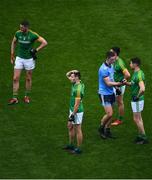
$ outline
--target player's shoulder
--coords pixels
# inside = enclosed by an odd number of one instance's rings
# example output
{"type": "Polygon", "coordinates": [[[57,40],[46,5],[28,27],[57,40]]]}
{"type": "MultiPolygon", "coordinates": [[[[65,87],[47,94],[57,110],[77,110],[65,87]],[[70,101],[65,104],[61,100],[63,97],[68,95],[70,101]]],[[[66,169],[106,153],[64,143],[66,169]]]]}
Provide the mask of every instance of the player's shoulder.
{"type": "Polygon", "coordinates": [[[35,35],[39,37],[39,34],[36,32],[30,29],[29,28],[29,33],[33,35],[35,35]]]}
{"type": "Polygon", "coordinates": [[[103,63],[100,67],[101,72],[102,71],[104,71],[108,70],[108,65],[107,67],[105,63],[103,63]]]}
{"type": "Polygon", "coordinates": [[[17,30],[15,33],[16,35],[17,33],[17,35],[21,33],[21,30],[17,30]]]}
{"type": "Polygon", "coordinates": [[[118,57],[118,60],[117,60],[119,64],[124,64],[124,60],[122,58],[118,57]]]}

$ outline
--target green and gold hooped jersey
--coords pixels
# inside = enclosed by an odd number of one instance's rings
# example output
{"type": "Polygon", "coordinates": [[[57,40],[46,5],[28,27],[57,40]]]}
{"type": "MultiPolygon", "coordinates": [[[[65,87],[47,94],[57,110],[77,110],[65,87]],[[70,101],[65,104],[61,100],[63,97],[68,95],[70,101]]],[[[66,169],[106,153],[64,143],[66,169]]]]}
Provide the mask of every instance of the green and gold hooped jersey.
{"type": "Polygon", "coordinates": [[[39,38],[39,35],[36,33],[30,30],[29,30],[26,32],[25,33],[19,30],[19,32],[18,30],[15,34],[15,36],[17,40],[17,47],[16,56],[17,56],[24,59],[28,59],[32,58],[31,54],[30,53],[30,49],[32,48],[35,41],[36,40],[39,38]]]}
{"type": "MultiPolygon", "coordinates": [[[[140,87],[139,86],[139,82],[143,81],[145,84],[145,76],[142,70],[141,70],[134,72],[134,74],[132,75],[131,82],[131,91],[132,97],[135,96],[137,96],[139,92],[140,87]]],[[[140,96],[139,100],[144,100],[144,95],[143,95],[141,96],[140,96]]]]}
{"type": "Polygon", "coordinates": [[[125,69],[126,71],[126,67],[124,61],[120,58],[118,57],[114,64],[114,80],[117,82],[119,82],[123,80],[124,78],[124,74],[123,73],[125,69]]]}
{"type": "Polygon", "coordinates": [[[84,111],[83,106],[82,100],[84,96],[84,85],[81,81],[79,84],[72,84],[71,94],[70,105],[70,109],[73,113],[74,109],[74,107],[76,98],[81,98],[81,100],[80,104],[78,108],[78,112],[77,110],[78,114],[79,112],[83,112],[84,111]]]}

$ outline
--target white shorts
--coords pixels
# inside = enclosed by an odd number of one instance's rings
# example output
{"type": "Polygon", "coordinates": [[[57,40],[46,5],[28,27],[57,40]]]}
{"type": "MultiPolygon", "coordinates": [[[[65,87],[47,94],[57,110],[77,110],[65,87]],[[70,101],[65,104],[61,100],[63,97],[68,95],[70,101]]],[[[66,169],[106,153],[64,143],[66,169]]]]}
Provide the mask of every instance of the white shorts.
{"type": "Polygon", "coordinates": [[[142,101],[132,102],[131,103],[133,113],[134,112],[139,112],[143,111],[144,105],[144,100],[140,100],[142,101]]]}
{"type": "MultiPolygon", "coordinates": [[[[126,85],[124,85],[120,87],[119,88],[121,92],[121,95],[124,95],[126,87],[126,85]]],[[[117,95],[116,94],[116,89],[114,87],[114,90],[115,96],[119,96],[117,95]]]]}
{"type": "MultiPolygon", "coordinates": [[[[77,125],[82,124],[83,116],[83,112],[79,112],[81,113],[76,113],[75,117],[75,121],[71,123],[74,124],[79,124],[77,125]]],[[[70,109],[70,112],[69,117],[72,113],[72,112],[70,109]]]]}
{"type": "Polygon", "coordinates": [[[31,70],[35,68],[35,60],[34,62],[33,58],[28,59],[24,59],[17,56],[15,60],[15,64],[14,69],[18,69],[22,70],[23,69],[27,70],[31,70]]]}

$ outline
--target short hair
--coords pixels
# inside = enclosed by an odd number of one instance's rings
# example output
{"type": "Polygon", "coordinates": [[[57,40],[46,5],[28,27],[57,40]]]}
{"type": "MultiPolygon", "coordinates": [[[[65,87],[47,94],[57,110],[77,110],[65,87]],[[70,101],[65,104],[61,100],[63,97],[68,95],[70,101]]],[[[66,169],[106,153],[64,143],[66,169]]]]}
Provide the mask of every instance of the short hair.
{"type": "Polygon", "coordinates": [[[106,58],[108,59],[115,56],[115,53],[111,51],[108,51],[106,54],[106,58]]]}
{"type": "Polygon", "coordinates": [[[120,53],[120,48],[118,47],[113,47],[111,48],[117,55],[118,57],[120,53]]]}
{"type": "Polygon", "coordinates": [[[130,60],[133,64],[137,64],[139,67],[141,65],[141,61],[140,58],[136,57],[135,58],[131,58],[131,60],[130,60]]]}
{"type": "Polygon", "coordinates": [[[26,27],[29,27],[30,26],[29,21],[25,20],[23,20],[20,24],[26,27]]]}
{"type": "Polygon", "coordinates": [[[81,75],[79,71],[71,73],[75,75],[76,78],[77,76],[80,80],[81,76],[81,75]]]}

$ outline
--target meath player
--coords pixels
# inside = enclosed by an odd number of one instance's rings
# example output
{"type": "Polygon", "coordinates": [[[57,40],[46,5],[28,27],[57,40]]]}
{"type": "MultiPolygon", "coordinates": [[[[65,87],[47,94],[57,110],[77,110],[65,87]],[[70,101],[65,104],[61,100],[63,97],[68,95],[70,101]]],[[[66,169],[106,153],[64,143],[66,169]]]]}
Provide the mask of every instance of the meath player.
{"type": "Polygon", "coordinates": [[[71,93],[70,106],[70,113],[67,125],[69,132],[69,144],[63,149],[68,150],[75,154],[79,154],[83,152],[82,151],[80,148],[81,144],[82,144],[83,136],[81,126],[83,118],[83,106],[82,101],[84,94],[84,85],[81,81],[80,79],[81,77],[80,72],[76,70],[72,70],[72,71],[67,72],[66,77],[71,81],[72,85],[71,93]],[[77,146],[75,148],[74,144],[75,136],[76,135],[77,142],[77,146]]]}
{"type": "Polygon", "coordinates": [[[32,72],[35,67],[35,65],[36,53],[46,46],[47,45],[47,41],[36,33],[29,29],[29,22],[27,21],[23,21],[20,25],[20,30],[18,30],[13,38],[11,45],[11,63],[14,64],[14,68],[13,85],[13,96],[11,100],[10,98],[9,105],[16,104],[19,102],[18,98],[19,82],[21,73],[24,68],[26,72],[26,82],[25,86],[26,88],[25,92],[24,101],[25,103],[29,103],[30,101],[30,95],[32,84],[32,72]],[[40,43],[40,45],[35,49],[34,50],[33,46],[36,41],[40,43]],[[16,58],[15,59],[15,54],[16,54],[16,58]],[[16,49],[16,53],[15,52],[16,49]]]}
{"type": "Polygon", "coordinates": [[[99,89],[98,94],[99,92],[99,97],[103,106],[105,111],[105,115],[102,117],[101,122],[99,129],[100,136],[104,139],[111,138],[113,138],[112,133],[111,135],[110,128],[112,119],[113,111],[113,105],[115,101],[114,87],[123,85],[123,83],[121,82],[114,82],[114,69],[112,64],[114,63],[116,59],[116,55],[115,53],[110,51],[111,52],[107,52],[105,61],[101,66],[99,69],[98,75],[99,77],[99,89]]]}
{"type": "Polygon", "coordinates": [[[131,68],[134,72],[131,78],[131,82],[126,82],[126,86],[127,85],[131,86],[131,90],[132,98],[131,104],[133,113],[133,117],[134,121],[137,126],[138,130],[138,134],[139,133],[136,139],[135,138],[135,143],[138,144],[144,144],[148,143],[147,136],[146,137],[143,121],[141,114],[144,108],[144,101],[145,83],[145,77],[144,73],[140,68],[141,61],[140,59],[136,57],[131,59],[130,66],[131,68]]]}
{"type": "MultiPolygon", "coordinates": [[[[126,67],[126,66],[123,59],[119,57],[120,52],[120,48],[118,47],[115,47],[111,48],[111,51],[115,53],[116,53],[116,61],[114,63],[114,81],[119,82],[123,81],[124,79],[128,80],[130,78],[130,74],[127,68],[126,67]]],[[[118,115],[117,119],[110,125],[116,126],[119,125],[123,123],[124,113],[124,106],[123,97],[125,90],[125,85],[118,87],[115,88],[116,100],[118,107],[118,115]]]]}

